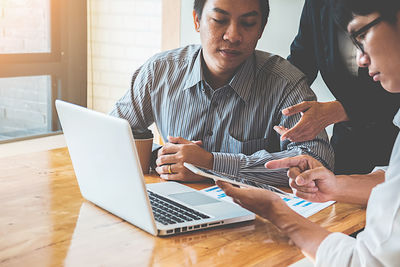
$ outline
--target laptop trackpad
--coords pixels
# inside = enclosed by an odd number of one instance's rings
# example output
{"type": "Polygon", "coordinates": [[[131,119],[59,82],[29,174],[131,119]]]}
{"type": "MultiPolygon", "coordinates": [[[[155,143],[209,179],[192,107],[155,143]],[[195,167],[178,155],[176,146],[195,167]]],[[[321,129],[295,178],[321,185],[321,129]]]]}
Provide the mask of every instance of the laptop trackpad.
{"type": "Polygon", "coordinates": [[[168,195],[169,197],[174,198],[180,201],[188,204],[194,206],[209,204],[221,202],[219,200],[209,197],[201,193],[197,192],[186,192],[184,193],[180,193],[172,194],[168,195]]]}

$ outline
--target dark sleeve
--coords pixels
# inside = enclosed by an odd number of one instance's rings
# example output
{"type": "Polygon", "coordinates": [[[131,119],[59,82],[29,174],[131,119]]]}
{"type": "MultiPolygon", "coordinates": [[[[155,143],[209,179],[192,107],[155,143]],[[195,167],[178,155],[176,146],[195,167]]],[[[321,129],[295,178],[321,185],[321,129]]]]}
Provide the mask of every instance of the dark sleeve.
{"type": "Polygon", "coordinates": [[[293,41],[290,48],[290,54],[287,59],[305,74],[309,85],[313,83],[318,73],[315,44],[314,41],[314,35],[313,33],[315,17],[313,13],[314,7],[312,1],[306,0],[303,9],[300,21],[299,29],[297,35],[293,41]]]}

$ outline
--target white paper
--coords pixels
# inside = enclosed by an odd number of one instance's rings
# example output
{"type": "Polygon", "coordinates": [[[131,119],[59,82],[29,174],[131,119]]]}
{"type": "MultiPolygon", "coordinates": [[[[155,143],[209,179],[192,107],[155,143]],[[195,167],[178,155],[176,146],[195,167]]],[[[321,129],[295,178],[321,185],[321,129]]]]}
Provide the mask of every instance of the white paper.
{"type": "MultiPolygon", "coordinates": [[[[278,194],[289,207],[296,212],[304,217],[308,217],[335,203],[335,201],[330,201],[322,203],[313,203],[295,196],[296,195],[290,194],[287,196],[283,196],[278,194]]],[[[217,186],[212,186],[201,190],[201,191],[209,196],[216,198],[220,200],[227,201],[233,203],[232,198],[226,195],[224,191],[217,186]]]]}

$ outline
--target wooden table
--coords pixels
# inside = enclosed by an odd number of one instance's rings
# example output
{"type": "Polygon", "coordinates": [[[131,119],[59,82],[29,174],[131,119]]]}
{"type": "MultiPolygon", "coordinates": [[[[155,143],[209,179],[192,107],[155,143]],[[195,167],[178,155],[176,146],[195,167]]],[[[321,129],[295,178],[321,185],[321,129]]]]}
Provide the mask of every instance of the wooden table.
{"type": "MultiPolygon", "coordinates": [[[[154,237],[84,200],[79,191],[67,149],[63,148],[54,150],[0,159],[0,266],[193,266],[286,266],[304,257],[299,250],[288,243],[288,239],[269,222],[259,217],[254,221],[168,237],[154,237]]],[[[309,218],[313,221],[332,231],[339,231],[349,234],[362,228],[365,224],[365,210],[358,206],[343,204],[336,204],[309,218]]],[[[150,175],[145,177],[148,183],[162,181],[155,175],[150,175]]],[[[210,184],[189,184],[198,189],[210,186],[210,184]]]]}

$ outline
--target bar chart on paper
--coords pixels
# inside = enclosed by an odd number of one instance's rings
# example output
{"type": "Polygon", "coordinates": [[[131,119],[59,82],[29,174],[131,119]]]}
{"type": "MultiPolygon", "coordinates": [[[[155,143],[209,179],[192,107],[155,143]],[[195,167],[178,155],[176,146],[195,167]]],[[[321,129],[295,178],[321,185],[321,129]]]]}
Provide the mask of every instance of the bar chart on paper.
{"type": "MultiPolygon", "coordinates": [[[[335,203],[335,201],[331,201],[320,203],[310,202],[306,200],[300,198],[290,193],[289,196],[280,196],[292,210],[293,210],[304,217],[308,217],[335,203]]],[[[200,191],[210,196],[224,201],[233,202],[232,198],[226,195],[224,191],[217,186],[211,186],[200,191]]]]}

